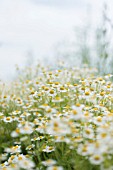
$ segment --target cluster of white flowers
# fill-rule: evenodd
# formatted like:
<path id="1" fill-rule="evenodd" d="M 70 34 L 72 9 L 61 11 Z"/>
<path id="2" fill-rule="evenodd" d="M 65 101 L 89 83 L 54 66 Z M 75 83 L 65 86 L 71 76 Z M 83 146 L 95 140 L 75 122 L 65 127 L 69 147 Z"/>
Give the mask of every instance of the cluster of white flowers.
<path id="1" fill-rule="evenodd" d="M 40 167 L 44 168 L 47 167 L 47 170 L 63 170 L 63 166 L 60 165 L 58 161 L 51 158 L 49 160 L 46 156 L 52 153 L 52 155 L 56 154 L 57 146 L 60 143 L 65 143 L 71 151 L 76 151 L 77 154 L 80 155 L 89 161 L 92 165 L 99 165 L 103 168 L 107 160 L 109 167 L 112 165 L 113 153 L 113 83 L 110 81 L 111 75 L 100 77 L 91 74 L 95 71 L 92 69 L 84 68 L 80 69 L 76 68 L 70 68 L 50 71 L 43 67 L 39 66 L 38 70 L 34 76 L 30 79 L 13 82 L 10 91 L 4 90 L 0 92 L 0 123 L 1 137 L 4 133 L 7 141 L 9 138 L 9 142 L 0 157 L 1 162 L 0 167 L 1 170 L 9 170 L 14 169 L 18 170 L 22 168 L 27 170 Z M 9 145 L 14 144 L 14 147 Z M 4 154 L 8 154 L 5 157 Z"/>

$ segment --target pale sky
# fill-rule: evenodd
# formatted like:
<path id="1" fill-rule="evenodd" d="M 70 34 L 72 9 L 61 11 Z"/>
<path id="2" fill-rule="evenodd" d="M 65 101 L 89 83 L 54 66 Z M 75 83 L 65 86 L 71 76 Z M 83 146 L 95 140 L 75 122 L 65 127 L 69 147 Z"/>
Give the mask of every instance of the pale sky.
<path id="1" fill-rule="evenodd" d="M 14 69 L 15 71 L 14 65 L 17 64 L 21 66 L 25 64 L 26 56 L 29 51 L 32 51 L 35 58 L 40 58 L 44 56 L 53 56 L 53 48 L 56 43 L 63 40 L 73 39 L 74 35 L 73 28 L 76 26 L 84 25 L 84 23 L 88 20 L 92 21 L 91 25 L 92 24 L 96 25 L 99 21 L 100 16 L 102 8 L 102 4 L 105 0 L 0 0 L 0 79 L 8 80 L 14 76 Z M 113 1 L 107 0 L 110 7 L 113 6 Z M 113 15 L 112 9 L 109 10 L 110 15 Z"/>

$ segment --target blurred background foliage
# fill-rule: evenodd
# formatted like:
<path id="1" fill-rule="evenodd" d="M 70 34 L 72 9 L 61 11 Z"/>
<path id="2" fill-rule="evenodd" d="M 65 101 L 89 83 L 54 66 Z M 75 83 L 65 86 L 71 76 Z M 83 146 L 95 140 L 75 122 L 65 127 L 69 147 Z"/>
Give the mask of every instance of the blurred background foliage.
<path id="1" fill-rule="evenodd" d="M 113 74 L 113 44 L 112 39 L 113 29 L 113 25 L 111 20 L 109 16 L 108 18 L 108 8 L 107 3 L 104 3 L 103 5 L 103 9 L 102 13 L 101 20 L 100 24 L 95 28 L 94 27 L 92 28 L 90 24 L 91 23 L 86 23 L 81 27 L 76 27 L 74 30 L 75 36 L 75 40 L 73 41 L 63 41 L 59 43 L 55 46 L 56 57 L 57 59 L 61 59 L 67 62 L 67 64 L 75 65 L 75 64 L 80 66 L 85 65 L 89 66 L 90 67 L 96 67 L 101 75 L 111 73 Z"/>

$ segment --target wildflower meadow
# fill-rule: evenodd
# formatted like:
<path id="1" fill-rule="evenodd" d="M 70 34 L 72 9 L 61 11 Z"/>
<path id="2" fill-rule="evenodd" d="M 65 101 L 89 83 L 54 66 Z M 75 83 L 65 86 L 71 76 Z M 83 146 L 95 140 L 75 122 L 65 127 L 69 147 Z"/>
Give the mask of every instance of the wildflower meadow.
<path id="1" fill-rule="evenodd" d="M 10 83 L 6 83 L 0 82 L 0 170 L 113 170 L 113 88 L 112 75 L 110 74 L 102 76 L 99 76 L 98 72 L 95 68 L 81 67 L 83 68 L 71 67 L 65 67 L 52 68 L 38 64 L 32 68 L 28 68 L 20 72 L 20 73 L 17 79 Z"/>

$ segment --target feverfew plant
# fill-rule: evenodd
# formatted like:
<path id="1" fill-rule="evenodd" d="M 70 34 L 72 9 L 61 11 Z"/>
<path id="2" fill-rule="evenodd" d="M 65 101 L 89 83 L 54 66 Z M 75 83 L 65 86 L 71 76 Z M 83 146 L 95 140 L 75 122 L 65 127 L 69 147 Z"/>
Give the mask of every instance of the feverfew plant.
<path id="1" fill-rule="evenodd" d="M 51 170 L 76 170 L 84 168 L 84 170 L 91 169 L 103 170 L 112 168 L 113 156 L 113 84 L 111 80 L 112 76 L 111 74 L 101 77 L 97 75 L 96 69 L 86 68 L 75 68 L 77 67 L 70 68 L 63 67 L 60 69 L 50 69 L 39 65 L 30 69 L 31 78 L 27 79 L 26 75 L 20 75 L 22 76 L 8 86 L 1 83 L 0 96 L 0 170 L 32 170 L 36 169 Z M 33 69 L 33 74 L 31 71 Z"/>

